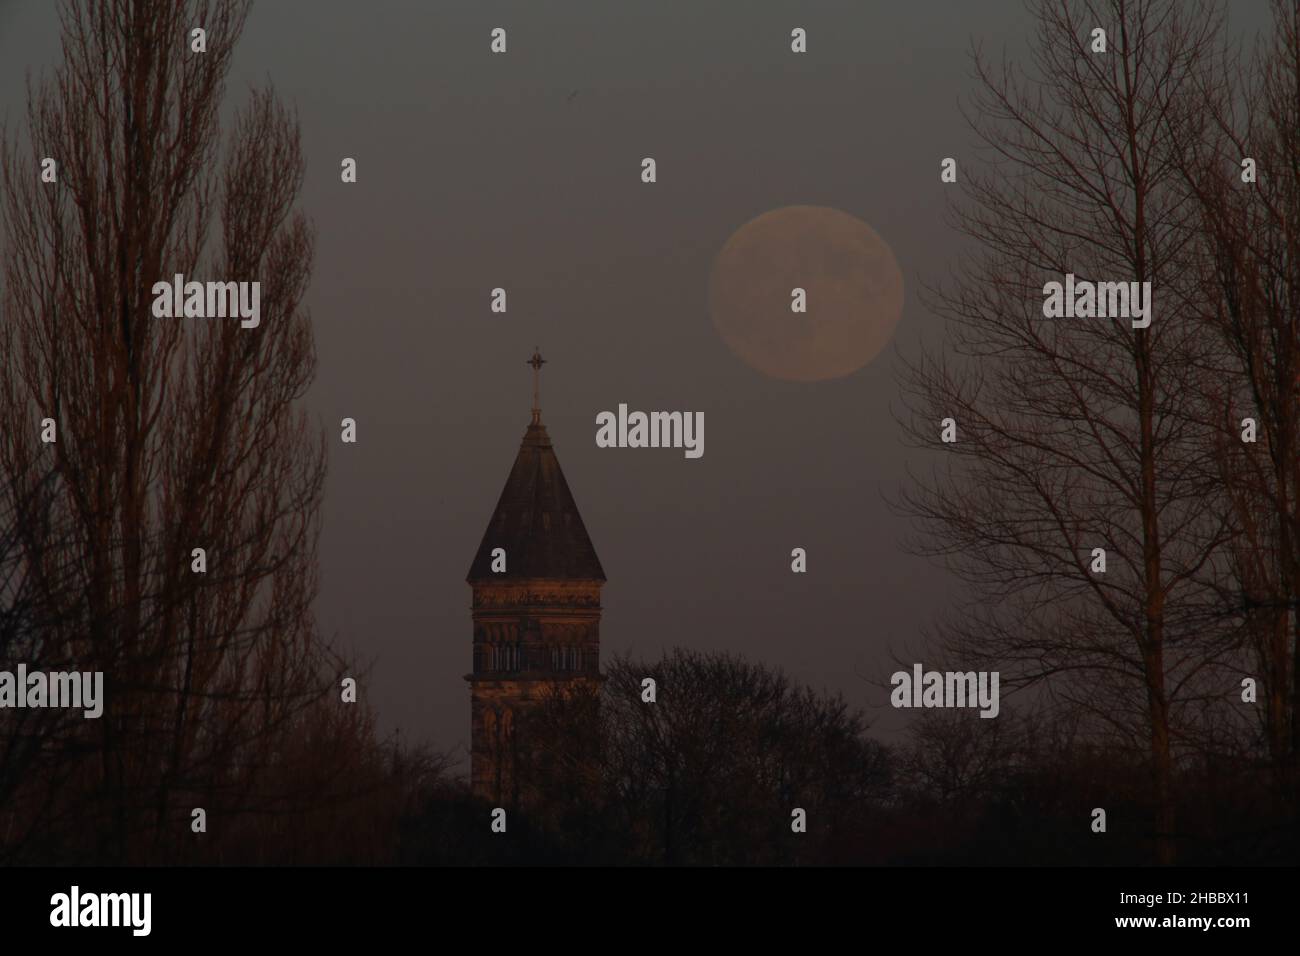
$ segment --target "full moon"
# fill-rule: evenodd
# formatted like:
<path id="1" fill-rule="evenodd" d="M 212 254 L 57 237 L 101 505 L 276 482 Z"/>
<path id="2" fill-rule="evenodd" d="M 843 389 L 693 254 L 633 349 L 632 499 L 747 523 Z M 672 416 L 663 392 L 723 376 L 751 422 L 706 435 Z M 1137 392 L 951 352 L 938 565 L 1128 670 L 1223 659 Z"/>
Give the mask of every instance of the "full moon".
<path id="1" fill-rule="evenodd" d="M 836 209 L 811 206 L 789 206 L 767 212 L 738 228 L 715 257 L 710 276 L 709 301 L 713 323 L 730 349 L 750 366 L 774 378 L 807 382 L 843 377 L 865 366 L 885 348 L 902 314 L 903 278 L 891 249 L 877 233 L 861 220 Z M 797 289 L 804 290 L 806 311 L 797 311 Z"/>

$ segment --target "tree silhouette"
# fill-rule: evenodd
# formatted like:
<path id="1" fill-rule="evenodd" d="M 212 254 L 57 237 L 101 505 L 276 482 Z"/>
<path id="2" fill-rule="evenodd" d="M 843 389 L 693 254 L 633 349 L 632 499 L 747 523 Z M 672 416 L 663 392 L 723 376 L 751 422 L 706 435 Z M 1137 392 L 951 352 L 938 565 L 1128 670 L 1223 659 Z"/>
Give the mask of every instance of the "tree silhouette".
<path id="1" fill-rule="evenodd" d="M 225 77 L 249 8 L 242 0 L 165 3 L 111 0 L 103 3 L 59 5 L 64 55 L 52 78 L 29 89 L 26 139 L 6 133 L 3 149 L 4 286 L 0 317 L 0 472 L 5 505 L 15 514 L 8 556 L 25 580 L 24 600 L 42 612 L 24 641 L 6 646 L 5 660 L 105 672 L 105 710 L 98 721 L 61 716 L 58 754 L 24 767 L 22 781 L 0 767 L 13 796 L 0 837 L 0 855 L 65 838 L 77 857 L 108 862 L 168 861 L 186 855 L 191 807 L 202 806 L 229 830 L 240 816 L 285 803 L 268 781 L 286 781 L 282 765 L 309 707 L 325 705 L 341 666 L 312 621 L 319 508 L 325 471 L 324 436 L 313 435 L 298 405 L 315 372 L 310 321 L 302 305 L 312 262 L 311 229 L 294 207 L 304 172 L 297 122 L 268 91 L 254 92 L 223 143 L 219 122 Z M 203 280 L 261 281 L 261 324 L 248 330 L 229 319 L 154 318 L 151 286 L 178 273 Z M 43 444 L 37 424 L 47 417 L 57 424 L 57 442 Z M 6 760 L 23 730 L 6 715 Z M 207 53 L 191 50 L 190 30 L 207 30 Z M 44 157 L 56 160 L 57 182 L 41 181 Z M 207 574 L 192 571 L 194 548 L 206 550 Z M 78 843 L 79 834 L 98 835 L 91 848 Z"/>
<path id="2" fill-rule="evenodd" d="M 558 685 L 521 725 L 522 803 L 530 818 L 568 839 L 578 853 L 625 862 L 713 865 L 833 861 L 854 839 L 888 791 L 890 764 L 888 749 L 867 737 L 866 719 L 841 698 L 802 687 L 777 670 L 733 655 L 699 652 L 678 648 L 653 663 L 619 658 L 607 665 L 602 686 L 574 691 Z M 807 814 L 807 833 L 792 832 L 792 812 L 798 807 Z M 644 679 L 656 681 L 656 701 L 646 702 Z"/>
<path id="3" fill-rule="evenodd" d="M 1300 714 L 1295 698 L 1300 660 L 1295 651 L 1300 630 L 1300 315 L 1300 273 L 1296 266 L 1300 243 L 1300 52 L 1300 3 L 1274 0 L 1274 34 L 1257 52 L 1250 70 L 1242 71 L 1237 57 L 1228 58 L 1212 76 L 1203 98 L 1215 122 L 1207 134 L 1185 141 L 1187 179 L 1202 211 L 1204 252 L 1200 264 L 1205 332 L 1223 345 L 1210 396 L 1211 424 L 1220 431 L 1215 462 L 1222 511 L 1232 519 L 1232 582 L 1224 597 L 1225 617 L 1240 623 L 1249 657 L 1230 679 L 1235 684 L 1245 672 L 1257 677 L 1263 706 L 1257 709 L 1264 738 L 1284 793 L 1295 802 Z M 1243 419 L 1255 420 L 1256 442 L 1242 441 Z M 1246 159 L 1255 163 L 1253 181 L 1246 171 Z"/>
<path id="4" fill-rule="evenodd" d="M 982 146 L 980 161 L 966 163 L 953 223 L 975 246 L 950 281 L 930 292 L 930 303 L 949 322 L 945 347 L 904 365 L 905 428 L 916 445 L 944 450 L 933 475 L 918 477 L 896 504 L 918 521 L 917 551 L 944 559 L 970 586 L 968 605 L 942 628 L 941 645 L 960 669 L 998 670 L 1004 692 L 1030 687 L 1088 710 L 1116 748 L 1144 748 L 1152 770 L 1157 859 L 1174 861 L 1173 775 L 1180 734 L 1204 707 L 1229 693 L 1211 682 L 1206 668 L 1229 652 L 1230 636 L 1216 622 L 1229 526 L 1214 506 L 1213 435 L 1200 410 L 1215 344 L 1200 331 L 1193 242 L 1199 220 L 1185 180 L 1180 145 L 1211 125 L 1200 98 L 1221 39 L 1220 17 L 1205 4 L 1152 0 L 1073 1 L 1036 6 L 1037 27 L 1027 68 L 994 63 L 977 50 L 973 61 L 977 92 L 964 114 Z M 1071 272 L 1085 281 L 1153 282 L 1154 308 L 1149 328 L 1134 328 L 1128 319 L 1044 319 L 1044 285 Z M 939 445 L 939 422 L 950 417 L 957 422 L 957 442 Z M 1097 26 L 1107 30 L 1107 53 L 1092 52 L 1089 37 Z M 1094 548 L 1106 551 L 1106 573 L 1092 571 Z"/>

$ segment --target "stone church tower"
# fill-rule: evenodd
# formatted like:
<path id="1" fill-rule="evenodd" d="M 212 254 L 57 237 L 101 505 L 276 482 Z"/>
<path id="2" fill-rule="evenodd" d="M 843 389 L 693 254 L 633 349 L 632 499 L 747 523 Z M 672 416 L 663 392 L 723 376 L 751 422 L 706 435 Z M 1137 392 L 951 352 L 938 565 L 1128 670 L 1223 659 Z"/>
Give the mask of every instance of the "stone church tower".
<path id="1" fill-rule="evenodd" d="M 552 688 L 599 682 L 600 594 L 605 575 L 562 472 L 539 412 L 538 381 L 543 358 L 536 351 L 529 363 L 535 369 L 532 419 L 466 579 L 472 588 L 473 672 L 467 676 L 471 692 L 471 776 L 474 793 L 499 805 L 517 805 L 521 782 L 515 773 L 522 755 L 546 742 L 529 740 L 520 718 Z"/>

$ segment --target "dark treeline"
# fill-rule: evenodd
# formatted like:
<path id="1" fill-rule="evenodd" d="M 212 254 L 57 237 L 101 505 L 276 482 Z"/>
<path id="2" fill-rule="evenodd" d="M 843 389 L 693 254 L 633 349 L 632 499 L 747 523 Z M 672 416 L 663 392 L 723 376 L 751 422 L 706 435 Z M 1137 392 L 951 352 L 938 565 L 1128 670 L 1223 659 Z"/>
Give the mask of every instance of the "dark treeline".
<path id="1" fill-rule="evenodd" d="M 557 694 L 520 730 L 557 742 L 535 754 L 520 808 L 508 808 L 508 836 L 489 832 L 491 806 L 444 782 L 409 800 L 400 827 L 398 861 L 413 864 L 867 865 L 1118 865 L 1151 863 L 1157 844 L 1148 763 L 1084 732 L 1081 718 L 1051 710 L 981 719 L 975 711 L 917 711 L 905 741 L 889 747 L 870 736 L 866 716 L 837 697 L 799 687 L 777 672 L 734 656 L 676 650 L 659 662 L 615 661 L 598 695 Z M 1180 862 L 1187 864 L 1281 864 L 1295 861 L 1300 841 L 1292 816 L 1270 802 L 1266 764 L 1226 754 L 1181 764 L 1175 782 L 1182 830 L 1176 837 Z M 1106 833 L 1092 832 L 1093 809 L 1107 810 Z M 792 811 L 806 810 L 807 832 L 794 833 Z M 643 701 L 644 678 L 656 680 L 657 700 Z"/>
<path id="2" fill-rule="evenodd" d="M 518 805 L 506 806 L 506 834 L 491 832 L 493 804 L 473 795 L 451 756 L 373 742 L 340 751 L 336 731 L 305 729 L 301 752 L 287 762 L 301 773 L 297 804 L 245 808 L 231 817 L 217 817 L 203 837 L 176 839 L 171 860 L 190 864 L 349 865 L 1114 865 L 1150 863 L 1156 845 L 1148 765 L 1082 733 L 1077 719 L 1009 712 L 989 721 L 973 711 L 918 711 L 905 741 L 888 747 L 871 736 L 866 716 L 837 696 L 800 687 L 778 672 L 731 655 L 676 650 L 658 662 L 614 661 L 599 692 L 574 694 L 559 687 L 518 729 L 532 759 L 518 771 L 527 784 Z M 1270 803 L 1266 766 L 1226 755 L 1179 768 L 1179 860 L 1186 864 L 1283 864 L 1295 861 L 1300 839 L 1292 818 Z M 93 832 L 66 828 L 10 857 L 9 863 L 85 862 L 96 845 Z M 1107 831 L 1092 832 L 1092 810 L 1100 805 L 1107 810 Z M 656 680 L 656 702 L 643 700 L 644 678 Z M 806 812 L 806 832 L 792 829 L 794 809 Z M 311 771 L 329 747 L 325 770 Z"/>

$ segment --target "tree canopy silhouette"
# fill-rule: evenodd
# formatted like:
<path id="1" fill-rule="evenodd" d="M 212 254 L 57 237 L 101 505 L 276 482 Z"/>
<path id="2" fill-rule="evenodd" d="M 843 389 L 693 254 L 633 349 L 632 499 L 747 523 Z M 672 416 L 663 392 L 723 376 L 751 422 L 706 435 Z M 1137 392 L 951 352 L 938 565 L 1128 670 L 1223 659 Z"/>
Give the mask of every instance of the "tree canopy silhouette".
<path id="1" fill-rule="evenodd" d="M 22 642 L 6 642 L 4 661 L 105 673 L 106 701 L 100 720 L 62 718 L 32 737 L 29 725 L 5 719 L 0 782 L 8 794 L 0 853 L 21 859 L 38 844 L 104 862 L 163 861 L 185 856 L 192 808 L 202 806 L 231 839 L 245 815 L 286 809 L 313 776 L 284 774 L 283 763 L 300 750 L 307 711 L 323 705 L 342 665 L 313 622 L 320 503 L 326 467 L 324 437 L 312 431 L 299 404 L 316 370 L 313 337 L 303 299 L 312 269 L 312 232 L 296 205 L 304 167 L 297 121 L 268 90 L 254 92 L 224 137 L 219 122 L 226 75 L 250 6 L 241 0 L 166 3 L 110 0 L 93 4 L 61 3 L 62 60 L 51 77 L 29 88 L 25 135 L 6 130 L 2 153 L 3 295 L 0 306 L 0 499 L 10 516 L 6 557 L 24 580 L 24 603 L 40 611 Z M 261 283 L 261 323 L 249 330 L 230 320 L 153 317 L 151 288 L 178 275 Z M 208 34 L 206 53 L 192 50 L 190 31 L 200 24 Z M 196 548 L 206 552 L 206 574 L 193 570 Z M 41 440 L 44 418 L 57 428 L 55 442 Z M 34 746 L 46 758 L 8 763 Z"/>

